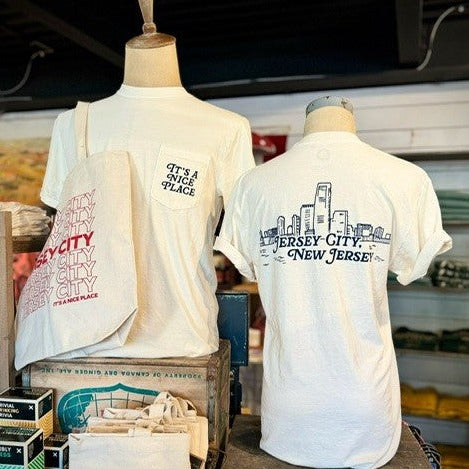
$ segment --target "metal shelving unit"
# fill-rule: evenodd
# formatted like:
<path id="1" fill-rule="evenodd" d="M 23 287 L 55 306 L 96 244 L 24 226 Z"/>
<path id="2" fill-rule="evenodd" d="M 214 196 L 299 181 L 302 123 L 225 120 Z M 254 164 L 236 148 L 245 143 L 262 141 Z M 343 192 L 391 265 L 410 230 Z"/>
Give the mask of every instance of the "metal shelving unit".
<path id="1" fill-rule="evenodd" d="M 438 332 L 445 329 L 450 330 L 469 328 L 469 289 L 441 288 L 417 284 L 404 287 L 397 284 L 389 284 L 388 289 L 389 306 L 393 328 L 402 327 L 423 331 Z M 441 351 L 425 351 L 405 349 L 396 349 L 396 354 L 401 382 L 409 385 L 416 389 L 429 387 L 434 388 L 440 395 L 469 396 L 469 354 L 454 353 Z M 464 446 L 469 445 L 469 421 L 436 418 L 432 416 L 403 415 L 404 419 L 420 428 L 426 440 L 450 445 Z M 444 227 L 453 239 L 453 249 L 444 255 L 445 257 L 469 261 L 469 220 L 444 220 Z M 453 170 L 447 169 L 447 179 L 450 180 Z M 439 173 L 443 174 L 443 169 L 439 167 Z"/>

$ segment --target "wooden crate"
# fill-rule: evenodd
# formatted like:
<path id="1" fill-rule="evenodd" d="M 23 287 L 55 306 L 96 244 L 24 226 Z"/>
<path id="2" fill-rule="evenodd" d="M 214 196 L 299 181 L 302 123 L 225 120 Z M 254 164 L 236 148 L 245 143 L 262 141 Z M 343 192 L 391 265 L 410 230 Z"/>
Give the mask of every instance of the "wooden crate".
<path id="1" fill-rule="evenodd" d="M 84 431 L 88 417 L 97 415 L 106 407 L 141 407 L 150 404 L 159 391 L 167 391 L 174 395 L 189 399 L 196 407 L 198 414 L 208 418 L 209 447 L 216 450 L 225 448 L 229 422 L 230 372 L 230 344 L 228 340 L 221 340 L 219 350 L 215 353 L 207 356 L 194 358 L 136 359 L 108 358 L 90 358 L 66 360 L 43 360 L 32 364 L 25 368 L 22 374 L 23 386 L 46 387 L 54 390 L 55 413 L 54 418 L 54 431 L 58 433 L 67 433 Z"/>

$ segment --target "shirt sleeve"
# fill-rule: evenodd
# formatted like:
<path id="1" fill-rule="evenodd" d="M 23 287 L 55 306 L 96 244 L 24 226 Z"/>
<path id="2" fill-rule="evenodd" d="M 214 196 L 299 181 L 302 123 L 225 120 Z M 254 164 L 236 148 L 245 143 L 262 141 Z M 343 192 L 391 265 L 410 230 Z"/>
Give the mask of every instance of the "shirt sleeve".
<path id="1" fill-rule="evenodd" d="M 416 208 L 409 215 L 408 223 L 400 239 L 402 240 L 391 260 L 389 269 L 397 275 L 397 279 L 401 284 L 406 285 L 426 274 L 430 264 L 434 257 L 447 251 L 452 248 L 452 240 L 442 227 L 441 214 L 437 197 L 429 178 L 425 175 L 425 179 Z"/>
<path id="2" fill-rule="evenodd" d="M 233 191 L 226 208 L 220 233 L 215 242 L 214 249 L 224 253 L 233 263 L 242 275 L 251 281 L 255 281 L 256 277 L 251 254 L 249 248 L 249 241 L 248 230 L 249 224 L 246 218 L 249 216 L 244 203 L 245 194 L 243 193 L 242 178 L 239 179 Z"/>
<path id="3" fill-rule="evenodd" d="M 229 143 L 222 162 L 222 166 L 220 169 L 220 177 L 218 180 L 218 190 L 223 198 L 225 206 L 230 198 L 234 186 L 239 177 L 255 166 L 252 148 L 252 137 L 249 123 L 247 119 L 240 116 L 241 121 L 235 133 L 233 138 Z"/>
<path id="4" fill-rule="evenodd" d="M 49 150 L 45 175 L 40 193 L 40 197 L 43 202 L 50 207 L 57 208 L 64 182 L 71 168 L 76 163 L 76 156 L 74 130 L 73 126 L 74 122 L 71 116 L 71 110 L 59 115 L 56 119 L 54 123 Z"/>

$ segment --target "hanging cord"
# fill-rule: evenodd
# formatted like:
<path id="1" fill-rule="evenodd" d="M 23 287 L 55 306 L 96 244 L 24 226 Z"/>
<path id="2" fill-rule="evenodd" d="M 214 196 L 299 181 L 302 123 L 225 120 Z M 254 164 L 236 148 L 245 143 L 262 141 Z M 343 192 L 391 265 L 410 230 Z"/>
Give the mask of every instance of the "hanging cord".
<path id="1" fill-rule="evenodd" d="M 32 67 L 32 63 L 37 57 L 42 58 L 49 54 L 53 54 L 54 50 L 48 46 L 38 41 L 34 41 L 29 45 L 39 46 L 41 49 L 32 53 L 29 58 L 23 78 L 13 87 L 9 89 L 5 90 L 0 90 L 0 96 L 7 96 L 13 94 L 22 88 L 26 83 L 29 78 Z"/>
<path id="2" fill-rule="evenodd" d="M 464 3 L 459 5 L 450 7 L 441 14 L 435 22 L 430 35 L 429 42 L 426 55 L 423 61 L 415 70 L 421 71 L 427 66 L 432 54 L 433 47 L 433 43 L 437 32 L 441 24 L 446 17 L 452 13 L 457 10 L 458 13 L 462 13 L 465 11 L 465 7 Z"/>

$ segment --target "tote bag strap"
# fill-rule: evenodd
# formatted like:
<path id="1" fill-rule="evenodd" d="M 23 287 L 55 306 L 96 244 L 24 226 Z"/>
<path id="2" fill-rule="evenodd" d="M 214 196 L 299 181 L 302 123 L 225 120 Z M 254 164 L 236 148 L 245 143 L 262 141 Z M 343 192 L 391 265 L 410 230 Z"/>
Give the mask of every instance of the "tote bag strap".
<path id="1" fill-rule="evenodd" d="M 77 152 L 78 160 L 84 159 L 88 157 L 87 131 L 88 113 L 89 103 L 83 102 L 78 102 L 75 111 L 75 133 L 77 148 Z"/>

